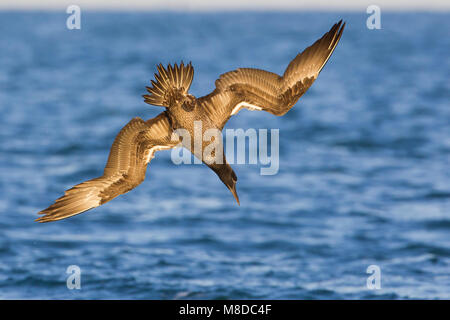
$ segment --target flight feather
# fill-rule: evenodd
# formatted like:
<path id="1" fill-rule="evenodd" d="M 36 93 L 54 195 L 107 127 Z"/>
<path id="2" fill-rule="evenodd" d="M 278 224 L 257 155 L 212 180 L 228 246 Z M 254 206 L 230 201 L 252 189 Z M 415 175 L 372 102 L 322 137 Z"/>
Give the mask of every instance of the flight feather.
<path id="1" fill-rule="evenodd" d="M 152 105 L 168 107 L 181 96 L 187 95 L 187 94 L 192 82 L 194 74 L 194 70 L 191 63 L 185 65 L 182 61 L 180 65 L 174 64 L 174 66 L 168 64 L 167 68 L 164 68 L 162 64 L 157 66 L 158 73 L 155 73 L 155 81 L 151 79 L 152 87 L 146 87 L 149 94 L 143 95 L 145 102 Z"/>

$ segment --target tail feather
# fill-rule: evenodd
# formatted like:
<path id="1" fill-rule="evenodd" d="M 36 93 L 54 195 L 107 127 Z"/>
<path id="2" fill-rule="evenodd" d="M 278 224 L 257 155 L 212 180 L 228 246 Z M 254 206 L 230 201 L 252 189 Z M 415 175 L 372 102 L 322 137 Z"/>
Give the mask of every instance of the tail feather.
<path id="1" fill-rule="evenodd" d="M 169 63 L 166 69 L 161 64 L 157 66 L 158 74 L 155 72 L 155 81 L 151 79 L 152 87 L 146 87 L 149 94 L 143 96 L 145 102 L 152 105 L 168 107 L 172 99 L 176 98 L 179 94 L 183 95 L 187 94 L 193 79 L 194 71 L 191 63 L 185 65 L 182 61 L 179 66 L 175 63 L 173 67 Z"/>

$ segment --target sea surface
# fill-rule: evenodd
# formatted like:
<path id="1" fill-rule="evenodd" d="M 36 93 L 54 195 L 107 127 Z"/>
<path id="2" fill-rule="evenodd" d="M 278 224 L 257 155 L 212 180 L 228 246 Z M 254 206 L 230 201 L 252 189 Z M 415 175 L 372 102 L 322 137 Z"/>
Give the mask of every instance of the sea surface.
<path id="1" fill-rule="evenodd" d="M 450 13 L 383 13 L 380 31 L 366 28 L 366 12 L 235 13 L 137 13 L 81 12 L 81 30 L 67 30 L 65 12 L 1 12 L 0 20 L 0 299 L 431 299 L 450 299 Z M 279 129 L 279 172 L 275 175 L 260 175 L 261 164 L 234 164 L 241 203 L 238 207 L 230 192 L 205 165 L 173 165 L 170 151 L 159 152 L 151 163 L 144 184 L 98 208 L 66 220 L 44 224 L 35 223 L 36 215 L 73 185 L 101 175 L 115 134 L 133 117 L 152 118 L 164 109 L 144 104 L 142 97 L 159 63 L 192 62 L 196 70 L 191 93 L 199 97 L 212 91 L 219 74 L 241 67 L 257 67 L 281 74 L 290 60 L 342 18 L 348 23 L 337 49 L 313 86 L 289 113 L 280 118 L 264 112 L 242 111 L 227 123 L 226 128 Z M 81 289 L 67 289 L 68 267 L 74 265 L 81 271 Z M 380 271 L 380 289 L 368 289 L 369 265 Z"/>

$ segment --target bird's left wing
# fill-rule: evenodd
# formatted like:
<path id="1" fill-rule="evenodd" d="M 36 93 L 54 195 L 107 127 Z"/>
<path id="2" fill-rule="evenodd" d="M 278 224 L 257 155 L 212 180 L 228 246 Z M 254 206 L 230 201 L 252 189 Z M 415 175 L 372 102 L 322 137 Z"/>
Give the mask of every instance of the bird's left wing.
<path id="1" fill-rule="evenodd" d="M 311 86 L 330 57 L 341 37 L 345 24 L 341 21 L 333 25 L 331 29 L 312 45 L 296 56 L 289 64 L 282 76 L 263 70 L 248 68 L 242 68 L 222 74 L 216 82 L 216 89 L 210 94 L 197 100 L 218 127 L 222 128 L 229 118 L 243 108 L 266 111 L 278 116 L 285 114 Z"/>
<path id="2" fill-rule="evenodd" d="M 102 176 L 79 184 L 68 190 L 48 208 L 38 213 L 42 215 L 36 220 L 40 222 L 47 222 L 59 220 L 73 216 L 101 205 L 124 193 L 128 192 L 137 186 L 144 180 L 147 166 L 156 151 L 175 147 L 179 142 L 171 140 L 172 130 L 165 111 L 156 117 L 147 121 L 137 118 L 132 119 L 118 134 L 111 148 L 108 160 Z"/>

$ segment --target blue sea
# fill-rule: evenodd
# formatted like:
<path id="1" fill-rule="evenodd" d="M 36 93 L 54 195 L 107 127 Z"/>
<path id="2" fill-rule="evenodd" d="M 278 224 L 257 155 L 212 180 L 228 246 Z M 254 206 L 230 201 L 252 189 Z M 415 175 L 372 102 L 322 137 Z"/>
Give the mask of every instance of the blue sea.
<path id="1" fill-rule="evenodd" d="M 263 12 L 193 13 L 81 12 L 81 30 L 67 30 L 65 12 L 0 12 L 0 299 L 450 299 L 450 17 L 449 13 L 381 13 L 381 30 L 368 30 L 366 12 L 309 12 L 275 13 Z M 260 175 L 262 165 L 234 164 L 241 205 L 237 205 L 229 191 L 205 165 L 173 165 L 170 151 L 159 152 L 149 167 L 144 184 L 98 208 L 66 220 L 44 224 L 35 223 L 38 214 L 73 185 L 101 175 L 115 134 L 133 117 L 152 118 L 163 109 L 145 104 L 142 97 L 159 63 L 192 62 L 196 70 L 191 93 L 199 97 L 212 91 L 219 74 L 241 67 L 259 67 L 280 74 L 295 55 L 314 42 L 342 17 L 348 23 L 337 49 L 313 86 L 289 113 L 280 118 L 264 112 L 242 111 L 227 123 L 226 128 L 279 129 L 279 172 L 275 175 Z M 69 289 L 67 268 L 75 264 L 80 269 L 80 289 Z M 379 289 L 370 289 L 368 267 L 378 268 Z"/>

